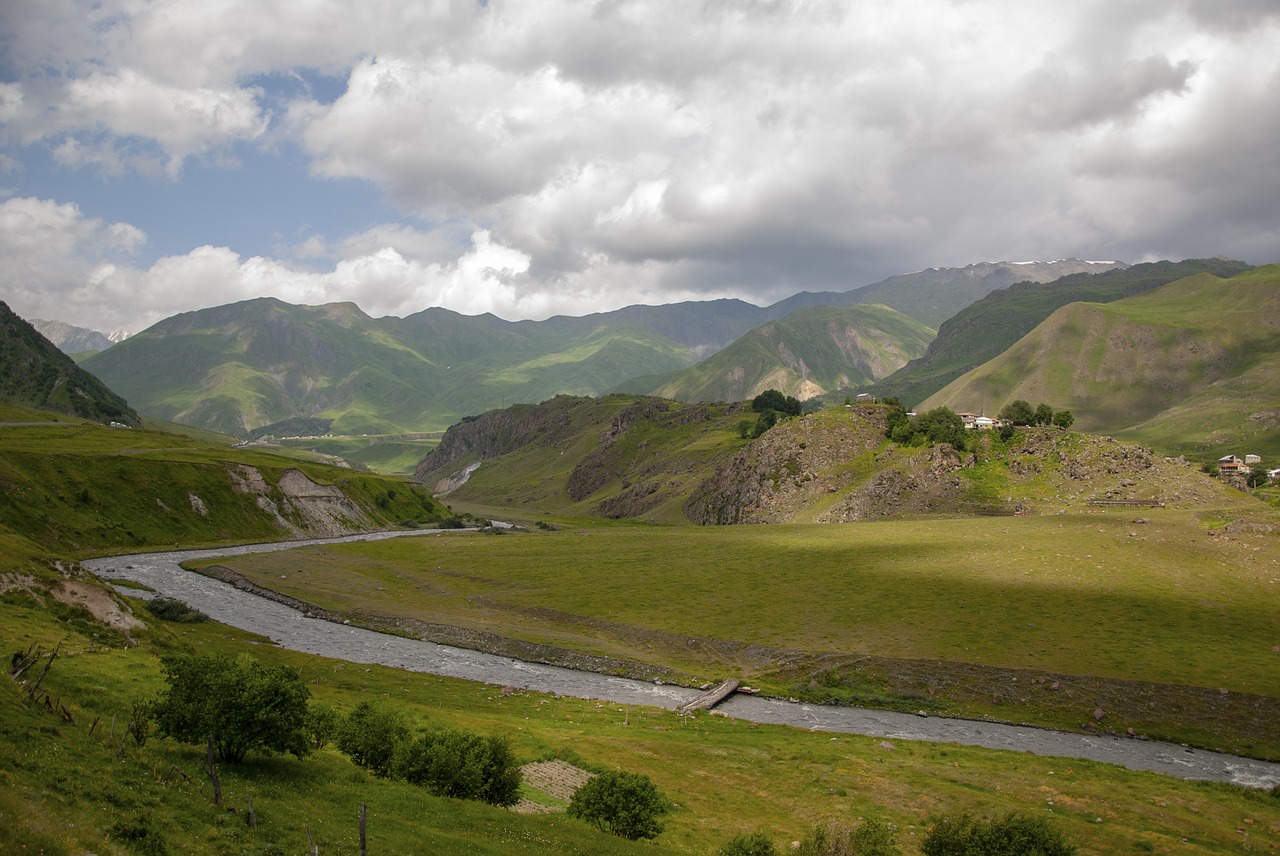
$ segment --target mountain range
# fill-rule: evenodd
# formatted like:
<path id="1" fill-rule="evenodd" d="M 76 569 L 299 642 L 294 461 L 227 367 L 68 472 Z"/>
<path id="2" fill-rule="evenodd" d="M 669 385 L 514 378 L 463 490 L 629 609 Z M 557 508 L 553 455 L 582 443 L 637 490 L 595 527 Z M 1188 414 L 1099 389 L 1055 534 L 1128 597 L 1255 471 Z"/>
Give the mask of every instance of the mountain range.
<path id="1" fill-rule="evenodd" d="M 76 326 L 60 321 L 54 321 L 32 318 L 29 323 L 60 350 L 69 355 L 74 356 L 102 351 L 127 338 L 127 333 L 120 331 L 109 334 L 104 334 L 96 330 Z"/>
<path id="2" fill-rule="evenodd" d="M 82 363 L 149 416 L 238 435 L 298 416 L 331 418 L 334 434 L 385 434 L 441 430 L 464 416 L 514 403 L 541 401 L 559 393 L 596 395 L 643 376 L 668 375 L 716 354 L 754 329 L 816 306 L 846 308 L 874 303 L 883 307 L 840 316 L 811 311 L 754 338 L 769 343 L 781 364 L 779 382 L 791 373 L 800 391 L 806 379 L 818 386 L 872 381 L 921 352 L 933 325 L 990 291 L 1023 280 L 1046 281 L 1081 271 L 1103 272 L 1125 266 L 1121 263 L 1066 260 L 1047 263 L 988 263 L 905 274 L 846 293 L 800 294 L 764 308 L 733 299 L 626 308 L 582 317 L 557 316 L 543 321 L 508 322 L 491 315 L 467 316 L 434 307 L 403 318 L 371 318 L 352 303 L 299 307 L 268 298 L 175 315 Z M 684 394 L 734 397 L 738 388 L 755 388 L 772 370 L 759 360 L 752 379 L 736 385 L 714 381 L 715 365 L 700 370 L 706 378 L 677 381 Z M 805 355 L 788 330 L 815 325 L 835 331 Z M 851 360 L 847 368 L 834 365 L 842 346 Z"/>

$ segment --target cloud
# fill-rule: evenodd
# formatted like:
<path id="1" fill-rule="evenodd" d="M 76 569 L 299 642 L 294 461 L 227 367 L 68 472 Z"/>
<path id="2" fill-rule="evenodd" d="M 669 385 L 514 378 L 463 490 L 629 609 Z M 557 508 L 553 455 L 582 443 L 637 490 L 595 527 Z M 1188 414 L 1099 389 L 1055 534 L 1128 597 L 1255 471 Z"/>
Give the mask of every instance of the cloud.
<path id="1" fill-rule="evenodd" d="M 171 276 L 170 292 L 196 298 L 177 278 L 228 276 L 227 295 L 252 295 L 254 287 L 316 301 L 345 298 L 379 312 L 413 312 L 431 303 L 521 317 L 650 301 L 731 295 L 766 301 L 800 290 L 848 289 L 906 269 L 1006 258 L 1236 255 L 1259 263 L 1277 258 L 1280 106 L 1280 14 L 1271 0 L 1004 3 L 988 0 L 745 2 L 666 0 L 569 0 L 406 3 L 401 0 L 175 0 L 160 4 L 50 0 L 28 16 L 7 12 L 9 82 L 0 84 L 0 121 L 9 140 L 44 145 L 64 167 L 115 173 L 160 172 L 177 181 L 186 160 L 225 158 L 246 144 L 303 154 L 315 179 L 374 183 L 403 218 L 272 250 L 278 259 L 207 248 L 129 267 L 117 258 L 110 276 L 171 307 L 158 278 Z M 341 93 L 310 94 L 306 74 L 344 79 Z"/>

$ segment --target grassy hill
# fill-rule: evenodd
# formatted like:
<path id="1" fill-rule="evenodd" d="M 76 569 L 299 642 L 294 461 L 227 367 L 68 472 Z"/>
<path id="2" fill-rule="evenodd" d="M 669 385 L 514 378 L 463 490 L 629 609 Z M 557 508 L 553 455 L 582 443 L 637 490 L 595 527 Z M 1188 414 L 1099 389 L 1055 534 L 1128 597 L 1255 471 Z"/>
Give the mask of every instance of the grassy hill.
<path id="1" fill-rule="evenodd" d="M 1078 301 L 1105 303 L 1136 295 L 1197 273 L 1210 273 L 1224 278 L 1248 271 L 1248 264 L 1224 259 L 1202 259 L 1177 262 L 1162 261 L 1096 273 L 1072 274 L 1050 282 L 1022 282 L 993 292 L 965 307 L 941 324 L 937 335 L 923 355 L 867 389 L 880 396 L 894 396 L 910 406 L 919 403 L 961 375 L 1000 354 L 1061 306 Z"/>
<path id="2" fill-rule="evenodd" d="M 684 401 L 741 401 L 772 388 L 805 400 L 831 390 L 860 387 L 889 374 L 924 351 L 934 332 L 911 318 L 887 307 L 867 304 L 843 308 L 815 306 L 800 309 L 781 319 L 754 329 L 723 350 L 692 367 L 658 378 L 639 378 L 622 385 L 622 389 Z"/>
<path id="3" fill-rule="evenodd" d="M 434 309 L 406 318 L 372 319 L 350 303 L 307 308 L 265 298 L 175 316 L 84 362 L 85 367 L 124 389 L 148 415 L 239 435 L 296 416 L 332 419 L 334 434 L 399 434 L 442 429 L 462 415 L 517 401 L 537 401 L 563 391 L 592 392 L 611 386 L 631 373 L 667 370 L 693 360 L 686 348 L 630 324 L 596 324 L 577 319 L 573 330 L 560 331 L 556 325 L 514 324 L 489 316 L 468 317 Z"/>
<path id="4" fill-rule="evenodd" d="M 1280 265 L 1269 265 L 1223 280 L 1206 273 L 1186 278 L 1141 295 L 1106 304 L 1077 303 L 1062 307 L 1000 356 L 961 377 L 920 405 L 995 413 L 1007 401 L 1019 398 L 1072 410 L 1079 427 L 1156 443 L 1163 449 L 1210 459 L 1224 453 L 1263 450 L 1270 454 L 1280 453 L 1280 399 L 1275 382 L 1280 370 Z"/>
<path id="5" fill-rule="evenodd" d="M 58 349 L 4 303 L 0 302 L 0 403 L 24 406 L 102 422 L 115 421 L 135 426 L 140 424 L 139 416 L 124 399 Z"/>

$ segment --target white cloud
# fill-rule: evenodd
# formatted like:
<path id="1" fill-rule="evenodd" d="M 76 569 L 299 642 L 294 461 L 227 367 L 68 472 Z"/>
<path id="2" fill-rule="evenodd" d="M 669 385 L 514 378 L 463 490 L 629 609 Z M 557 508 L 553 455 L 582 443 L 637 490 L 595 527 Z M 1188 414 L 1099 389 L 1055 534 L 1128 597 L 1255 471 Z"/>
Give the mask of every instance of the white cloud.
<path id="1" fill-rule="evenodd" d="M 109 172 L 162 171 L 176 177 L 187 158 L 208 158 L 238 143 L 298 144 L 316 176 L 374 182 L 406 218 L 344 235 L 314 236 L 276 255 L 333 266 L 325 273 L 209 248 L 106 274 L 101 282 L 128 281 L 148 299 L 163 292 L 156 279 L 191 274 L 211 289 L 217 276 L 229 277 L 224 294 L 250 296 L 255 287 L 310 300 L 354 299 L 372 312 L 412 312 L 436 301 L 457 309 L 523 316 L 728 293 L 766 300 L 801 289 L 849 288 L 904 269 L 1003 258 L 1236 254 L 1258 262 L 1277 257 L 1280 107 L 1280 14 L 1269 0 L 1116 3 L 982 0 L 754 2 L 665 0 L 407 1 L 401 0 L 170 0 L 166 2 L 49 0 L 27 15 L 0 12 L 0 24 L 15 35 L 11 63 L 26 73 L 0 87 L 0 120 L 7 138 L 47 144 L 60 164 Z M 261 77 L 309 70 L 344 76 L 347 87 L 336 99 L 266 92 Z"/>

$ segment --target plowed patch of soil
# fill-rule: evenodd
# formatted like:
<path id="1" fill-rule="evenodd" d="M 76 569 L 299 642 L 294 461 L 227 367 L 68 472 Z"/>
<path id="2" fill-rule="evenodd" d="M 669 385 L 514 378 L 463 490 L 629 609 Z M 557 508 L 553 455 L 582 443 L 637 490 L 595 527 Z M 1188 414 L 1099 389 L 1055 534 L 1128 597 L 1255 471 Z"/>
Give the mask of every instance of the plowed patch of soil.
<path id="1" fill-rule="evenodd" d="M 593 774 L 560 760 L 553 760 L 527 764 L 522 767 L 524 783 L 566 804 L 570 801 L 575 791 L 591 778 Z M 520 813 L 549 813 L 563 810 L 562 808 L 544 805 L 523 797 L 512 809 Z"/>

